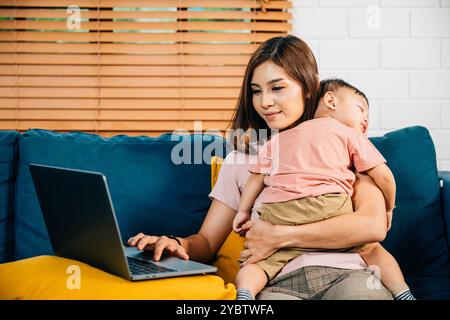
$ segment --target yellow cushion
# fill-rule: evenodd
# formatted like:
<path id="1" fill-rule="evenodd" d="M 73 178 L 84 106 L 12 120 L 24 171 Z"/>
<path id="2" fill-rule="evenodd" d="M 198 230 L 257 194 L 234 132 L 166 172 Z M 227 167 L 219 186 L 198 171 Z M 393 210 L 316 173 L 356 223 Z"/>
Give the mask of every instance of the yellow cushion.
<path id="1" fill-rule="evenodd" d="M 53 256 L 39 256 L 9 263 L 0 264 L 0 299 L 235 299 L 235 286 L 231 284 L 225 285 L 223 280 L 219 277 L 214 275 L 201 275 L 133 282 L 128 281 L 77 261 Z M 78 266 L 74 270 L 72 266 Z"/>
<path id="2" fill-rule="evenodd" d="M 237 260 L 239 257 L 240 253 L 243 249 L 245 238 L 236 233 L 231 231 L 229 235 L 217 254 L 215 262 L 213 263 L 218 269 L 217 275 L 224 279 L 225 283 L 235 283 L 235 279 L 236 275 L 240 268 L 239 264 Z M 213 188 L 217 180 L 218 175 L 222 164 L 223 164 L 223 159 L 215 156 L 211 158 L 211 184 L 212 188 Z"/>
<path id="3" fill-rule="evenodd" d="M 223 159 L 219 157 L 215 156 L 211 157 L 211 188 L 212 190 L 217 180 L 218 176 L 221 166 L 223 163 Z"/>
<path id="4" fill-rule="evenodd" d="M 221 277 L 226 283 L 230 283 L 235 284 L 235 280 L 237 273 L 240 269 L 240 265 L 237 260 L 239 257 L 240 253 L 243 249 L 245 238 L 236 233 L 232 231 L 229 235 L 217 254 L 216 259 L 213 264 L 218 268 L 217 275 Z"/>

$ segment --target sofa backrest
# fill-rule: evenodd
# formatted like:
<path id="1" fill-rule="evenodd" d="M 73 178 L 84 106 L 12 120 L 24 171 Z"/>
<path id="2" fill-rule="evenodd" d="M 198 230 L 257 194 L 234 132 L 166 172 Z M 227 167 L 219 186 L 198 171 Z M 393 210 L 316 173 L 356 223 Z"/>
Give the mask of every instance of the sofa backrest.
<path id="1" fill-rule="evenodd" d="M 442 213 L 439 182 L 434 144 L 427 129 L 420 126 L 415 126 L 393 131 L 381 137 L 370 138 L 371 140 L 385 158 L 395 177 L 397 187 L 396 206 L 393 217 L 392 227 L 382 244 L 397 260 L 404 273 L 408 275 L 421 276 L 450 276 L 449 249 L 445 234 L 445 225 Z"/>
<path id="2" fill-rule="evenodd" d="M 15 174 L 15 167 L 17 160 L 17 142 L 19 135 L 19 133 L 15 131 L 0 131 L 0 263 L 12 260 L 13 236 L 12 237 L 13 211 L 13 194 Z"/>
<path id="3" fill-rule="evenodd" d="M 184 236 L 197 232 L 210 205 L 210 200 L 207 196 L 210 190 L 210 167 L 208 161 L 221 147 L 223 153 L 223 139 L 217 136 L 205 135 L 191 135 L 183 136 L 166 134 L 156 138 L 143 137 L 118 136 L 111 138 L 104 138 L 94 134 L 74 133 L 61 134 L 44 130 L 31 130 L 22 134 L 19 140 L 19 162 L 15 196 L 15 259 L 21 259 L 37 255 L 53 253 L 28 167 L 29 163 L 33 163 L 102 172 L 107 178 L 123 241 L 139 232 L 150 234 L 173 234 Z M 176 165 L 184 159 L 185 165 Z"/>

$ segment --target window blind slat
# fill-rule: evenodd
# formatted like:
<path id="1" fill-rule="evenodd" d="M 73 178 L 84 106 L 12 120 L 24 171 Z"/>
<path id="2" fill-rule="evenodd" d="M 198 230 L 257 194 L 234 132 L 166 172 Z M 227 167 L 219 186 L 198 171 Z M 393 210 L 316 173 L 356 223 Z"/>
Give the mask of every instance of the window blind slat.
<path id="1" fill-rule="evenodd" d="M 109 22 L 102 21 L 98 22 L 80 22 L 80 29 L 84 31 L 94 31 L 99 30 L 103 31 L 122 30 L 175 30 L 198 31 L 240 30 L 257 31 L 271 31 L 286 32 L 290 30 L 290 26 L 288 23 L 276 22 L 189 22 Z M 67 21 L 26 21 L 20 20 L 16 22 L 16 29 L 58 30 L 67 30 Z M 0 21 L 0 29 L 7 29 L 11 27 L 10 21 Z"/>
<path id="2" fill-rule="evenodd" d="M 18 43 L 16 47 L 8 43 L 0 43 L 0 53 L 8 53 L 12 52 L 23 53 L 96 53 L 101 53 L 140 54 L 155 54 L 159 55 L 182 54 L 200 54 L 204 55 L 213 54 L 251 54 L 257 47 L 257 45 L 231 44 L 159 44 L 71 44 L 34 43 Z"/>
<path id="3" fill-rule="evenodd" d="M 251 55 L 191 55 L 187 56 L 175 55 L 127 55 L 123 54 L 105 55 L 87 54 L 83 55 L 79 54 L 51 54 L 29 53 L 10 54 L 6 53 L 0 53 L 0 64 L 17 64 L 39 65 L 43 64 L 62 65 L 138 65 L 146 66 L 151 65 L 183 65 L 187 66 L 192 65 L 238 65 L 245 66 Z"/>
<path id="4" fill-rule="evenodd" d="M 218 88 L 227 87 L 239 88 L 242 81 L 239 77 L 185 77 L 101 77 L 99 80 L 98 77 L 48 77 L 36 76 L 32 77 L 26 76 L 21 76 L 17 78 L 12 76 L 0 76 L 0 86 L 5 87 L 12 87 L 14 86 L 21 87 L 95 87 L 100 86 L 101 88 L 110 87 L 118 87 L 122 88 L 129 87 L 150 88 L 171 87 L 176 88 L 183 87 L 188 88 L 197 87 L 201 88 L 208 87 Z"/>
<path id="5" fill-rule="evenodd" d="M 97 128 L 96 132 L 111 131 L 119 131 L 126 132 L 139 131 L 144 132 L 152 128 L 152 131 L 170 132 L 176 129 L 182 129 L 192 131 L 195 129 L 192 121 L 159 121 L 161 120 L 153 121 L 99 121 L 97 126 L 97 121 L 69 121 L 57 120 L 53 121 L 47 120 L 43 121 L 35 120 L 22 120 L 18 122 L 18 130 L 23 131 L 33 128 L 45 128 L 49 130 L 62 131 L 82 130 L 83 131 L 92 131 Z M 203 121 L 203 129 L 210 128 L 212 129 L 225 130 L 230 122 L 226 121 L 207 121 Z M 15 125 L 17 121 L 5 121 L 4 123 L 0 121 L 0 129 L 4 130 L 8 129 L 8 126 Z"/>
<path id="6" fill-rule="evenodd" d="M 77 0 L 76 3 L 79 7 L 86 8 L 108 8 L 115 7 L 119 8 L 123 7 L 144 8 L 225 8 L 261 8 L 263 1 L 247 0 L 224 0 L 220 1 L 216 0 L 185 0 L 181 1 L 177 0 L 127 0 L 126 2 L 122 0 Z M 48 7 L 65 8 L 74 4 L 72 0 L 60 0 L 56 1 L 52 0 L 3 0 L 2 6 L 34 7 Z M 264 4 L 267 9 L 288 9 L 292 7 L 291 3 L 288 1 L 278 0 L 273 0 Z"/>
<path id="7" fill-rule="evenodd" d="M 94 66 L 69 66 L 47 65 L 19 65 L 16 72 L 15 67 L 11 65 L 0 68 L 0 75 L 33 75 L 49 75 L 72 76 L 95 76 L 99 75 L 104 76 L 189 76 L 241 76 L 245 70 L 245 67 L 233 66 L 188 66 L 184 67 L 180 66 L 103 66 L 99 67 Z"/>
<path id="8" fill-rule="evenodd" d="M 163 121 L 169 119 L 178 119 L 182 117 L 186 120 L 191 121 L 196 120 L 198 115 L 196 111 L 192 110 L 137 110 L 131 113 L 126 110 L 102 110 L 98 112 L 95 110 L 81 110 L 77 109 L 63 110 L 44 109 L 40 110 L 32 109 L 21 109 L 17 111 L 13 109 L 0 109 L 0 116 L 2 119 L 11 120 L 17 119 L 22 120 L 73 120 L 77 121 L 88 120 L 96 120 L 96 119 L 109 121 L 112 120 L 124 121 L 133 120 L 151 119 L 153 121 Z M 233 110 L 203 110 L 203 120 L 208 120 L 227 121 L 232 117 Z"/>
<path id="9" fill-rule="evenodd" d="M 211 109 L 211 105 L 215 106 L 214 110 L 234 110 L 236 102 L 234 98 L 227 97 L 223 99 L 183 99 L 185 100 L 174 99 L 102 99 L 98 105 L 98 99 L 83 99 L 77 98 L 73 99 L 55 98 L 22 98 L 18 99 L 12 98 L 0 98 L 0 109 L 31 109 L 59 109 L 63 110 L 68 109 L 118 109 L 125 110 L 124 105 L 127 106 L 126 110 L 139 110 L 143 109 L 150 110 L 167 110 L 171 109 L 198 110 L 207 110 Z"/>
<path id="10" fill-rule="evenodd" d="M 81 19 L 229 19 L 233 20 L 238 19 L 269 20 L 290 20 L 292 17 L 291 13 L 275 11 L 259 12 L 228 10 L 214 11 L 121 11 L 103 10 L 99 12 L 85 10 L 80 13 Z M 71 13 L 69 13 L 65 10 L 37 10 L 27 9 L 17 10 L 8 9 L 4 10 L 0 10 L 0 16 L 8 17 L 29 18 L 57 18 L 64 19 L 69 17 Z"/>
<path id="11" fill-rule="evenodd" d="M 97 42 L 178 42 L 219 42 L 226 42 L 230 43 L 247 42 L 260 43 L 274 36 L 274 33 L 234 33 L 232 32 L 226 33 L 215 32 L 201 33 L 141 33 L 137 34 L 133 32 L 108 33 L 101 33 L 75 32 L 71 31 L 65 32 L 25 31 L 10 32 L 4 31 L 0 31 L 0 41 L 14 41 L 16 36 L 18 41 L 27 41 L 31 42 L 46 41 L 88 42 L 92 41 Z"/>
<path id="12" fill-rule="evenodd" d="M 80 88 L 76 87 L 68 88 L 52 87 L 54 88 L 42 87 L 20 87 L 16 88 L 8 87 L 0 87 L 0 97 L 13 97 L 17 94 L 18 98 L 27 97 L 25 98 L 42 97 L 49 98 L 53 97 L 58 98 L 75 98 L 79 97 L 86 98 L 184 98 L 218 98 L 237 97 L 239 92 L 239 88 L 162 88 L 99 88 Z"/>

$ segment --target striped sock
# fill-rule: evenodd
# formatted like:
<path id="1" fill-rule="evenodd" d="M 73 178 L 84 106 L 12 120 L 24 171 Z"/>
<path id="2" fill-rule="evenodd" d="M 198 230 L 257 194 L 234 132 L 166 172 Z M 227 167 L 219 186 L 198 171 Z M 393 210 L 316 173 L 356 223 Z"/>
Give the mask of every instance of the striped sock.
<path id="1" fill-rule="evenodd" d="M 412 294 L 410 290 L 408 289 L 398 294 L 394 297 L 394 300 L 417 300 Z"/>
<path id="2" fill-rule="evenodd" d="M 248 289 L 238 289 L 237 291 L 237 295 L 236 300 L 255 300 Z"/>

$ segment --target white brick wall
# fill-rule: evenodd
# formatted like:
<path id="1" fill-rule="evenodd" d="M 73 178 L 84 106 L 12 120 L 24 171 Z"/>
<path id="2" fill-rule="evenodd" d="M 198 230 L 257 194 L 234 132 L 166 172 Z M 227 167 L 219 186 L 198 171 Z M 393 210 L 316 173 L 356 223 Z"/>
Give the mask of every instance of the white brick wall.
<path id="1" fill-rule="evenodd" d="M 293 8 L 293 33 L 305 39 L 310 38 L 341 38 L 347 36 L 347 10 L 341 9 L 319 9 L 297 8 Z M 298 21 L 302 21 L 302 25 L 295 24 L 296 19 Z"/>
<path id="2" fill-rule="evenodd" d="M 349 9 L 349 36 L 352 38 L 361 38 L 365 39 L 370 38 L 404 38 L 408 37 L 409 31 L 409 12 L 402 9 L 390 9 L 380 8 L 379 14 L 380 20 L 379 28 L 373 27 L 371 28 L 367 27 L 368 19 L 369 14 L 366 9 Z"/>
<path id="3" fill-rule="evenodd" d="M 411 98 L 416 98 L 420 99 L 423 98 L 428 99 L 437 98 L 446 99 L 450 99 L 450 70 L 440 70 L 438 71 L 414 71 L 410 72 L 410 94 Z"/>
<path id="4" fill-rule="evenodd" d="M 376 71 L 350 71 L 348 81 L 357 87 L 365 93 L 369 99 L 404 99 L 408 98 L 408 72 L 404 71 L 394 71 L 378 70 Z"/>
<path id="5" fill-rule="evenodd" d="M 319 0 L 319 6 L 322 7 L 343 7 L 347 8 L 348 7 L 367 7 L 374 4 L 377 5 L 379 4 L 379 0 L 342 0 L 338 1 L 332 0 Z"/>
<path id="6" fill-rule="evenodd" d="M 436 8 L 438 9 L 417 9 L 411 10 L 411 36 L 414 38 L 450 38 L 450 9 Z"/>
<path id="7" fill-rule="evenodd" d="M 427 40 L 423 41 L 407 40 L 387 40 L 381 42 L 381 68 L 386 69 L 413 69 L 417 68 L 432 69 L 439 68 L 440 64 L 439 60 L 441 55 L 440 50 L 440 41 L 431 41 Z"/>
<path id="8" fill-rule="evenodd" d="M 320 44 L 320 49 L 319 60 L 322 68 L 331 69 L 338 67 L 340 68 L 353 69 L 359 69 L 363 68 L 372 69 L 378 69 L 379 65 L 379 44 L 372 41 L 354 41 L 350 43 L 337 40 L 323 41 Z"/>
<path id="9" fill-rule="evenodd" d="M 450 160 L 450 145 L 449 140 L 450 134 L 450 130 L 431 130 L 431 135 L 435 144 L 436 151 L 441 157 L 440 161 L 448 161 L 449 158 Z"/>
<path id="10" fill-rule="evenodd" d="M 306 41 L 313 49 L 319 64 L 319 73 L 321 78 L 338 77 L 350 82 L 366 93 L 370 100 L 370 117 L 369 136 L 377 136 L 393 130 L 412 125 L 422 125 L 429 129 L 436 147 L 439 170 L 450 170 L 450 0 L 293 0 L 293 33 Z M 380 19 L 377 26 L 376 13 Z"/>
<path id="11" fill-rule="evenodd" d="M 339 70 L 331 69 L 333 70 L 321 69 L 323 70 L 319 70 L 319 75 L 321 79 L 334 78 L 348 79 L 348 71 L 346 70 Z"/>
<path id="12" fill-rule="evenodd" d="M 381 105 L 380 107 L 381 102 L 379 101 L 370 101 L 369 111 L 370 127 L 373 128 L 380 128 L 381 110 Z"/>
<path id="13" fill-rule="evenodd" d="M 439 4 L 439 0 L 381 0 L 381 6 L 386 7 L 399 7 L 403 8 L 420 7 L 435 7 Z"/>
<path id="14" fill-rule="evenodd" d="M 395 129 L 401 127 L 416 125 L 426 126 L 429 129 L 440 129 L 440 110 L 441 106 L 439 101 L 393 101 L 381 101 L 381 122 L 380 126 L 385 129 Z"/>
<path id="15" fill-rule="evenodd" d="M 315 7 L 318 5 L 318 1 L 320 0 L 303 0 L 301 1 L 292 1 L 293 8 L 300 8 L 311 7 Z"/>
<path id="16" fill-rule="evenodd" d="M 443 40 L 441 44 L 441 67 L 444 68 L 450 68 L 450 41 L 446 40 Z"/>
<path id="17" fill-rule="evenodd" d="M 442 160 L 441 160 L 439 164 L 439 170 L 446 171 L 450 171 L 450 161 Z"/>
<path id="18" fill-rule="evenodd" d="M 441 128 L 450 129 L 450 101 L 443 101 L 441 104 Z"/>

